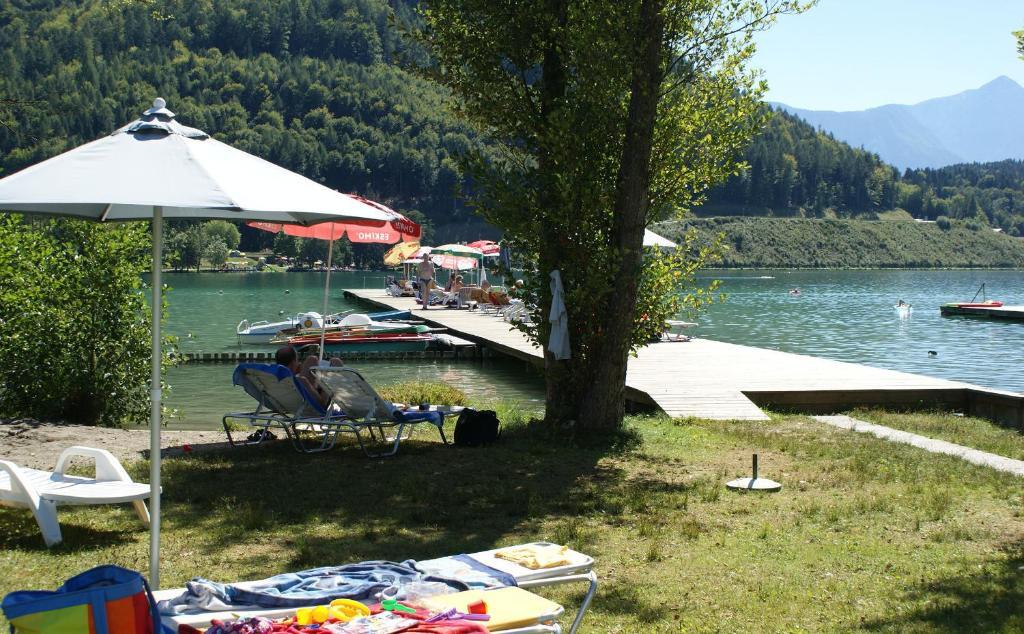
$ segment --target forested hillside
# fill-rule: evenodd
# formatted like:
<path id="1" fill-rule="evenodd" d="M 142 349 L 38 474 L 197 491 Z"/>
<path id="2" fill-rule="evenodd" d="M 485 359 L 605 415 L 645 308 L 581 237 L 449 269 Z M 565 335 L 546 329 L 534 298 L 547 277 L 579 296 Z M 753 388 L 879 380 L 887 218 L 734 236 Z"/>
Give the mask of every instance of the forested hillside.
<path id="1" fill-rule="evenodd" d="M 876 155 L 840 142 L 784 111 L 775 111 L 762 134 L 756 138 L 746 152 L 749 169 L 714 190 L 705 206 L 696 212 L 700 215 L 758 215 L 824 217 L 873 217 L 876 213 L 897 208 L 906 210 L 916 218 L 934 220 L 943 217 L 967 220 L 976 228 L 988 226 L 1001 228 L 1012 236 L 1024 236 L 1024 162 L 1011 160 L 994 163 L 957 165 L 936 169 L 906 170 L 902 175 L 894 168 L 881 162 Z"/>
<path id="2" fill-rule="evenodd" d="M 405 48 L 386 0 L 246 0 L 227 2 L 85 0 L 80 2 L 5 3 L 0 20 L 0 97 L 5 105 L 0 128 L 0 173 L 6 174 L 111 131 L 134 119 L 160 95 L 183 123 L 206 130 L 218 138 L 343 191 L 356 192 L 388 203 L 405 213 L 416 209 L 434 220 L 434 224 L 459 226 L 475 220 L 454 198 L 454 187 L 459 179 L 454 157 L 475 141 L 473 133 L 446 113 L 441 89 L 400 69 L 393 61 L 397 54 L 417 55 Z M 408 4 L 395 3 L 396 23 L 411 18 Z"/>
<path id="3" fill-rule="evenodd" d="M 447 113 L 443 89 L 402 69 L 397 58 L 424 59 L 424 54 L 404 41 L 398 26 L 415 19 L 412 0 L 233 0 L 229 2 L 170 0 L 82 0 L 77 2 L 38 0 L 4 4 L 0 12 L 0 176 L 110 132 L 137 117 L 158 96 L 164 96 L 181 121 L 342 191 L 354 192 L 382 201 L 429 223 L 428 236 L 435 240 L 472 239 L 496 235 L 456 199 L 459 153 L 478 142 L 477 134 Z M 872 154 L 846 145 L 784 112 L 776 112 L 745 154 L 750 168 L 713 191 L 699 215 L 752 215 L 873 218 L 876 213 L 901 207 L 920 219 L 968 219 L 970 228 L 1001 227 L 1010 235 L 1024 235 L 1024 164 L 1018 161 L 899 172 Z M 243 229 L 242 249 L 270 246 L 274 236 Z"/>

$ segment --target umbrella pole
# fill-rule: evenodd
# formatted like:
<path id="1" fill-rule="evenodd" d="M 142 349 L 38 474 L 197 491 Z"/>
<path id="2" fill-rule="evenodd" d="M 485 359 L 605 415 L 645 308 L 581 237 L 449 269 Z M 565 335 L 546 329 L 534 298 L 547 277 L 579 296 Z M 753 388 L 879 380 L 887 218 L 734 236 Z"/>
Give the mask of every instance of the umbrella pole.
<path id="1" fill-rule="evenodd" d="M 161 454 L 161 345 L 162 287 L 162 206 L 154 206 L 152 225 L 152 289 L 153 293 L 152 314 L 152 334 L 150 443 L 150 484 L 151 488 L 150 503 L 151 512 L 150 525 L 150 550 L 149 581 L 153 589 L 159 589 L 159 559 L 161 507 L 160 502 Z"/>
<path id="2" fill-rule="evenodd" d="M 329 296 L 330 280 L 332 265 L 333 247 L 334 239 L 332 238 L 329 243 L 329 247 L 323 303 L 323 308 L 322 329 L 319 350 L 319 359 L 322 361 L 324 357 L 324 351 L 328 305 Z"/>

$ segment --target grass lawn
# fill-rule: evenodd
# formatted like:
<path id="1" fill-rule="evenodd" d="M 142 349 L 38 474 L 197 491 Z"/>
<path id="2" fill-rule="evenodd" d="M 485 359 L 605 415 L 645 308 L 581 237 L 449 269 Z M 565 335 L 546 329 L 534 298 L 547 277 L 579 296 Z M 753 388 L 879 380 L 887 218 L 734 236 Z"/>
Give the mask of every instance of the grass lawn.
<path id="1" fill-rule="evenodd" d="M 582 629 L 587 632 L 1007 631 L 1024 631 L 1024 480 L 947 457 L 826 426 L 800 416 L 780 416 L 768 423 L 675 421 L 664 418 L 630 418 L 627 433 L 583 447 L 549 439 L 522 424 L 507 425 L 501 444 L 487 449 L 446 449 L 425 432 L 390 461 L 368 461 L 352 447 L 313 457 L 296 455 L 287 444 L 166 460 L 164 485 L 163 586 L 174 587 L 197 575 L 223 581 L 259 578 L 290 570 L 370 559 L 427 558 L 543 538 L 568 544 L 596 557 L 601 586 Z M 0 508 L 0 595 L 15 589 L 47 588 L 90 566 L 110 562 L 145 571 L 148 537 L 126 507 L 61 510 L 65 544 L 47 552 L 29 512 Z M 726 492 L 723 482 L 748 473 L 752 451 L 761 454 L 761 474 L 784 483 L 781 493 L 760 495 Z M 581 589 L 565 586 L 542 592 L 567 607 L 566 626 L 581 597 Z M 131 464 L 133 476 L 146 480 L 146 463 Z"/>
<path id="2" fill-rule="evenodd" d="M 1018 460 L 1024 460 L 1024 433 L 996 425 L 986 419 L 967 417 L 949 412 L 920 413 L 892 412 L 881 410 L 855 410 L 848 413 L 853 418 L 965 446 Z"/>

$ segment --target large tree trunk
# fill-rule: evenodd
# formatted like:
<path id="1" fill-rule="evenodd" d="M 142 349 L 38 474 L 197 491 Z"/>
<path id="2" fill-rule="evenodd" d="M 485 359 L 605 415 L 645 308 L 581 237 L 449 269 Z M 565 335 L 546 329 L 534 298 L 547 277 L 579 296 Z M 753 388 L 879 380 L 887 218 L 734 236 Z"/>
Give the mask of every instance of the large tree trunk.
<path id="1" fill-rule="evenodd" d="M 632 71 L 631 93 L 615 196 L 615 217 L 611 239 L 618 252 L 619 263 L 612 281 L 612 290 L 602 318 L 600 350 L 593 357 L 593 379 L 579 405 L 581 425 L 591 429 L 612 429 L 621 425 L 624 416 L 626 372 L 639 282 L 642 269 L 642 242 L 649 202 L 650 175 L 654 128 L 664 71 L 664 31 L 663 0 L 642 0 L 638 19 L 636 63 Z"/>
<path id="2" fill-rule="evenodd" d="M 559 423 L 576 418 L 575 412 L 579 388 L 574 376 L 572 360 L 558 361 L 545 348 L 544 352 L 546 385 L 545 420 L 549 423 Z M 560 48 L 561 36 L 553 34 L 547 38 L 549 45 L 544 54 L 541 82 L 541 125 L 547 126 L 563 103 L 567 88 L 567 78 L 564 59 Z M 538 202 L 543 209 L 560 209 L 564 207 L 560 191 L 552 176 L 558 172 L 553 153 L 557 153 L 559 149 L 543 146 L 538 149 L 538 173 L 541 181 Z M 553 270 L 562 268 L 560 235 L 557 229 L 549 226 L 540 226 L 539 230 L 543 233 L 539 262 L 539 274 L 545 277 Z M 564 29 L 568 20 L 568 0 L 548 0 L 547 13 L 551 18 L 552 31 Z M 549 341 L 550 325 L 547 319 L 552 299 L 548 284 L 543 284 L 539 305 L 545 308 L 540 325 L 541 341 Z"/>

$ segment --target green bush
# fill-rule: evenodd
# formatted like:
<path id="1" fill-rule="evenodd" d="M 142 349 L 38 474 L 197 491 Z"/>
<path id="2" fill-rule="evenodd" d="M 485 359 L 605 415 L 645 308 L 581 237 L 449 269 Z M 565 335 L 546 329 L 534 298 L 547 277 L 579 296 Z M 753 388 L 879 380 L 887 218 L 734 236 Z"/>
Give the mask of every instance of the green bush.
<path id="1" fill-rule="evenodd" d="M 431 404 L 458 405 L 464 406 L 468 404 L 468 396 L 460 390 L 445 383 L 438 383 L 418 381 L 407 381 L 384 386 L 379 391 L 380 396 L 387 400 L 398 403 L 415 404 L 426 402 Z"/>
<path id="2" fill-rule="evenodd" d="M 147 421 L 150 362 L 150 311 L 145 301 L 142 274 L 149 269 L 149 240 L 145 225 L 103 225 L 75 220 L 45 221 L 24 220 L 21 216 L 0 217 L 0 359 L 0 415 L 58 419 L 87 424 L 121 425 Z"/>
<path id="3" fill-rule="evenodd" d="M 941 229 L 945 231 L 950 229 L 952 227 L 950 218 L 944 216 L 940 216 L 936 218 L 936 225 Z"/>

